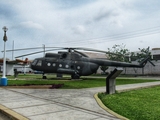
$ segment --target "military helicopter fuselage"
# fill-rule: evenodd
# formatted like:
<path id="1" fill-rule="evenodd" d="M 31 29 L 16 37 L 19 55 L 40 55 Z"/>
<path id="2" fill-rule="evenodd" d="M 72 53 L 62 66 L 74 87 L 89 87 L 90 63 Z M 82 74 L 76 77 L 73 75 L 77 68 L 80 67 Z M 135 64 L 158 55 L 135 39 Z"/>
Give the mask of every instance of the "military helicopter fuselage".
<path id="1" fill-rule="evenodd" d="M 80 52 L 58 52 L 58 54 L 54 53 L 46 53 L 45 57 L 37 58 L 31 63 L 31 67 L 33 70 L 42 71 L 44 72 L 42 73 L 56 73 L 65 74 L 69 74 L 71 75 L 73 79 L 78 78 L 81 76 L 85 76 L 90 75 L 96 72 L 100 65 L 101 66 L 107 66 L 124 67 L 142 67 L 146 64 L 148 57 L 139 64 L 140 65 L 128 63 L 122 62 L 113 61 L 101 59 L 96 59 L 91 58 L 84 54 Z"/>
<path id="2" fill-rule="evenodd" d="M 31 67 L 33 70 L 42 71 L 45 73 L 56 73 L 71 74 L 73 78 L 75 78 L 81 76 L 86 76 L 91 74 L 96 73 L 97 69 L 98 69 L 99 65 L 93 62 L 90 61 L 92 60 L 88 57 L 78 53 L 74 52 L 59 52 L 58 54 L 52 53 L 46 53 L 45 57 L 40 58 L 36 58 L 31 64 Z"/>

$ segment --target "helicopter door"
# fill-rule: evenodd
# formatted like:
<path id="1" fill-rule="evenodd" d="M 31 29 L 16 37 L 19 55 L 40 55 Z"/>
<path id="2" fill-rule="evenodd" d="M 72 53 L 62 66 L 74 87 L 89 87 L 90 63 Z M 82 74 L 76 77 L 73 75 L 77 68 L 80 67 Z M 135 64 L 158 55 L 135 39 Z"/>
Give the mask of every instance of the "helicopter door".
<path id="1" fill-rule="evenodd" d="M 79 70 L 80 66 L 77 66 L 77 63 L 79 59 L 80 59 L 78 55 L 74 53 L 72 53 L 71 56 L 71 69 L 75 71 L 74 72 L 71 77 L 73 78 L 71 79 L 79 79 L 80 75 L 79 74 L 78 68 Z"/>
<path id="2" fill-rule="evenodd" d="M 71 61 L 71 57 L 70 53 L 68 53 L 64 52 L 63 54 L 62 52 L 59 60 L 59 64 L 58 68 L 59 66 L 58 71 L 63 71 L 65 73 L 72 74 L 70 73 L 71 71 L 71 66 L 72 68 Z M 69 73 L 69 71 L 70 71 L 70 72 Z M 73 72 L 73 71 L 72 70 L 72 72 Z"/>

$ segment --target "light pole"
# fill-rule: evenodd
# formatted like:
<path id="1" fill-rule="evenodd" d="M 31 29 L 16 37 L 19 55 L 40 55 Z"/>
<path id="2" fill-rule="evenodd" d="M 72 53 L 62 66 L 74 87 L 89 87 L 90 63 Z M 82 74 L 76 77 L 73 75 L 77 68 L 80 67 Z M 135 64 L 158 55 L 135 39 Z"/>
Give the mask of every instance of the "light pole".
<path id="1" fill-rule="evenodd" d="M 3 75 L 1 79 L 1 84 L 2 86 L 6 86 L 7 84 L 7 79 L 5 74 L 6 72 L 6 54 L 5 56 L 6 52 L 5 46 L 7 46 L 5 44 L 7 40 L 7 36 L 6 33 L 8 29 L 5 25 L 2 29 L 4 30 L 4 34 L 3 38 L 4 44 L 4 50 L 3 63 Z"/>

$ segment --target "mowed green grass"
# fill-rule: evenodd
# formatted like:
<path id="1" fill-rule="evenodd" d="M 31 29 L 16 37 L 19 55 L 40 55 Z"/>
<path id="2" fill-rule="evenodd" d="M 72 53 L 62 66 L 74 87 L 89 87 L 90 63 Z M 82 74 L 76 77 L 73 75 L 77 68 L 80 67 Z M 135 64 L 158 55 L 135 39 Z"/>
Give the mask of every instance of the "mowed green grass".
<path id="1" fill-rule="evenodd" d="M 99 97 L 104 104 L 106 106 L 115 112 L 130 119 L 131 120 L 160 120 L 160 86 L 156 87 L 150 88 L 147 88 L 139 90 L 135 90 L 126 92 L 118 93 L 111 95 L 107 95 L 103 93 L 99 93 Z"/>
<path id="2" fill-rule="evenodd" d="M 82 88 L 86 88 L 99 87 L 106 86 L 106 78 L 104 77 L 98 77 L 94 78 L 93 76 L 89 77 L 81 77 L 81 79 L 79 80 L 72 80 L 71 81 L 70 76 L 65 76 L 62 78 L 56 78 L 56 76 L 54 75 L 47 75 L 47 79 L 42 79 L 42 76 L 40 75 L 30 74 L 26 74 L 28 75 L 20 75 L 18 76 L 18 80 L 14 80 L 14 78 L 13 76 L 9 76 L 8 79 L 8 84 L 9 86 L 14 85 L 46 85 L 59 84 L 63 84 L 62 88 L 78 89 Z M 117 85 L 124 84 L 126 84 L 141 83 L 146 82 L 152 82 L 155 80 L 148 80 L 132 79 L 117 79 L 116 82 Z"/>

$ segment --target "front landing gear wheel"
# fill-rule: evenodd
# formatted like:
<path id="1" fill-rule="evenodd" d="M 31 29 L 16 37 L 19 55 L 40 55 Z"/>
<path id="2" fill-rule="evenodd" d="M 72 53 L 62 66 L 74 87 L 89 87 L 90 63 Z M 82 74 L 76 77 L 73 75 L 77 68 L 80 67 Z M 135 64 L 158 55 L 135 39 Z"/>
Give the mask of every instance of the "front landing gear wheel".
<path id="1" fill-rule="evenodd" d="M 80 76 L 76 74 L 72 74 L 74 75 L 71 75 L 71 79 L 79 79 L 80 77 Z"/>
<path id="2" fill-rule="evenodd" d="M 46 76 L 42 76 L 42 79 L 47 79 L 47 77 Z"/>
<path id="3" fill-rule="evenodd" d="M 46 74 L 45 76 L 45 72 L 44 74 L 43 72 L 42 79 L 47 79 Z"/>

